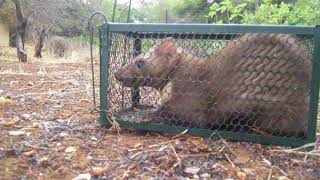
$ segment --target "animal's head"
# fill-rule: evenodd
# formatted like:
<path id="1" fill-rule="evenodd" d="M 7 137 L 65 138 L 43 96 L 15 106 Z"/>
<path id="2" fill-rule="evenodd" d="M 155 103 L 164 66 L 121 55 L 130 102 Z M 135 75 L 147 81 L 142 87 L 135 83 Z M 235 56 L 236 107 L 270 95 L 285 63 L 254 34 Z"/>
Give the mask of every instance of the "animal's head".
<path id="1" fill-rule="evenodd" d="M 158 89 L 163 87 L 168 81 L 168 77 L 172 72 L 176 66 L 179 60 L 179 55 L 177 52 L 176 42 L 172 39 L 165 39 L 159 45 L 154 48 L 151 48 L 147 53 L 136 56 L 131 63 L 120 68 L 114 72 L 116 79 L 121 82 L 124 86 L 131 87 L 146 86 L 153 87 Z"/>

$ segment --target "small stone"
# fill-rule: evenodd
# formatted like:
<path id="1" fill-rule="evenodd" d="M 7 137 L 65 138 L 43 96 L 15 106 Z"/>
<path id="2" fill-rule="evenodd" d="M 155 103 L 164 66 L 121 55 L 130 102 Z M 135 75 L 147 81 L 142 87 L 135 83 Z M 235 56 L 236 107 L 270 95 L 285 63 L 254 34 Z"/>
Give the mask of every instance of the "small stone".
<path id="1" fill-rule="evenodd" d="M 314 169 L 309 168 L 305 171 L 310 172 L 314 172 Z"/>
<path id="2" fill-rule="evenodd" d="M 62 145 L 59 141 L 56 145 L 58 147 Z"/>
<path id="3" fill-rule="evenodd" d="M 35 123 L 32 123 L 32 127 L 35 128 L 41 128 L 41 124 L 37 122 L 33 122 Z"/>
<path id="4" fill-rule="evenodd" d="M 31 119 L 31 115 L 29 114 L 24 114 L 21 116 L 23 120 L 30 120 Z"/>
<path id="5" fill-rule="evenodd" d="M 198 174 L 198 173 L 200 170 L 200 168 L 198 167 L 192 166 L 194 167 L 188 167 L 184 169 L 184 172 L 190 174 L 194 174 L 192 175 Z"/>
<path id="6" fill-rule="evenodd" d="M 60 137 L 64 137 L 69 136 L 69 134 L 64 132 L 63 132 L 59 134 Z"/>
<path id="7" fill-rule="evenodd" d="M 194 176 L 193 174 L 193 179 L 199 179 L 199 176 L 195 174 Z"/>
<path id="8" fill-rule="evenodd" d="M 78 151 L 77 150 L 77 149 L 73 147 L 69 147 L 65 149 L 65 153 L 70 153 Z"/>
<path id="9" fill-rule="evenodd" d="M 19 131 L 9 131 L 9 135 L 14 136 L 19 136 L 27 134 L 23 131 L 17 130 Z"/>
<path id="10" fill-rule="evenodd" d="M 45 168 L 46 167 L 48 166 L 48 157 L 42 157 L 38 162 L 40 166 Z"/>
<path id="11" fill-rule="evenodd" d="M 33 82 L 29 82 L 25 85 L 30 87 L 35 85 L 34 84 Z"/>
<path id="12" fill-rule="evenodd" d="M 96 137 L 92 136 L 91 139 L 93 141 L 98 141 L 98 139 Z"/>
<path id="13" fill-rule="evenodd" d="M 87 174 L 81 174 L 71 180 L 91 180 L 91 174 L 89 173 L 85 173 Z"/>
<path id="14" fill-rule="evenodd" d="M 211 178 L 211 175 L 208 173 L 204 173 L 199 176 L 202 178 Z"/>

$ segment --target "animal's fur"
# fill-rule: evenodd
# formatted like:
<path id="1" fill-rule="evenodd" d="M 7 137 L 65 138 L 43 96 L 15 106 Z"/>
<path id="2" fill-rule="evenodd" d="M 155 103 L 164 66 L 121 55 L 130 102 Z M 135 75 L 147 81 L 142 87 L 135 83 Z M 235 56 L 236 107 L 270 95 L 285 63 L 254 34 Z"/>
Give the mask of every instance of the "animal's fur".
<path id="1" fill-rule="evenodd" d="M 157 121 L 193 127 L 246 131 L 252 131 L 253 128 L 277 135 L 300 136 L 306 131 L 308 119 L 309 96 L 308 91 L 311 78 L 311 55 L 298 41 L 294 36 L 282 34 L 245 34 L 240 37 L 229 42 L 227 46 L 216 56 L 209 59 L 201 59 L 189 54 L 179 53 L 174 40 L 170 39 L 164 40 L 153 52 L 149 52 L 146 57 L 142 54 L 134 58 L 133 62 L 115 71 L 115 77 L 126 86 L 148 86 L 163 91 L 167 89 L 171 90 L 169 98 L 155 111 L 150 114 L 151 118 Z M 169 88 L 164 88 L 169 83 Z"/>
<path id="2" fill-rule="evenodd" d="M 63 37 L 58 36 L 54 36 L 50 39 L 49 46 L 49 51 L 55 55 L 59 57 L 68 56 L 72 55 L 71 54 L 72 49 L 71 44 L 68 40 Z"/>

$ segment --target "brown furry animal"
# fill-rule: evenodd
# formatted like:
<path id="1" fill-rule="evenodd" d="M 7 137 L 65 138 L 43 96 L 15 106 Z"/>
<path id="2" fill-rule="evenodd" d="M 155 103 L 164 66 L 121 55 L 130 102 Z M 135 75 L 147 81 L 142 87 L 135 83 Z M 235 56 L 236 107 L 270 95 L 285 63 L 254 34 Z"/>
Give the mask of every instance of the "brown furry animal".
<path id="1" fill-rule="evenodd" d="M 53 36 L 50 40 L 49 45 L 48 43 L 49 48 L 49 51 L 55 55 L 59 57 L 68 56 L 70 56 L 72 50 L 71 43 L 66 38 L 58 36 Z"/>
<path id="2" fill-rule="evenodd" d="M 162 91 L 170 89 L 170 94 L 157 110 L 149 114 L 153 120 L 177 125 L 192 127 L 251 132 L 266 132 L 274 135 L 293 136 L 302 136 L 307 129 L 309 104 L 309 86 L 311 79 L 311 55 L 298 41 L 294 36 L 282 34 L 245 34 L 240 37 L 229 42 L 227 46 L 216 56 L 209 59 L 201 59 L 189 54 L 182 53 L 173 39 L 165 39 L 155 50 L 144 55 L 142 54 L 134 58 L 133 62 L 119 69 L 114 73 L 115 77 L 127 87 L 149 86 Z"/>

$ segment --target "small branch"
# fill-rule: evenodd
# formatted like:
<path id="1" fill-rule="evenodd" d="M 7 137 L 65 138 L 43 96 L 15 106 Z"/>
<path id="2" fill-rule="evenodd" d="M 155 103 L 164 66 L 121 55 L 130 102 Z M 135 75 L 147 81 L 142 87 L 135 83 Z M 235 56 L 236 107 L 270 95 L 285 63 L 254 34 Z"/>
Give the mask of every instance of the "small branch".
<path id="1" fill-rule="evenodd" d="M 224 154 L 225 156 L 228 161 L 232 166 L 234 168 L 235 167 L 234 163 L 230 160 L 229 156 L 225 153 Z"/>
<path id="2" fill-rule="evenodd" d="M 271 179 L 272 171 L 272 167 L 271 167 L 268 177 L 268 179 L 266 180 L 270 180 Z"/>
<path id="3" fill-rule="evenodd" d="M 320 157 L 320 152 L 319 154 L 310 152 L 295 151 L 281 150 L 268 150 L 271 152 L 281 152 L 291 154 L 306 155 L 308 155 Z"/>

